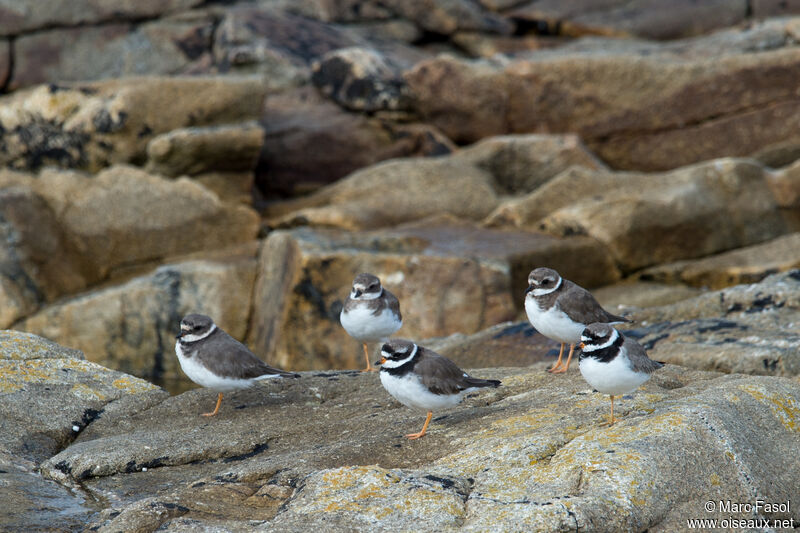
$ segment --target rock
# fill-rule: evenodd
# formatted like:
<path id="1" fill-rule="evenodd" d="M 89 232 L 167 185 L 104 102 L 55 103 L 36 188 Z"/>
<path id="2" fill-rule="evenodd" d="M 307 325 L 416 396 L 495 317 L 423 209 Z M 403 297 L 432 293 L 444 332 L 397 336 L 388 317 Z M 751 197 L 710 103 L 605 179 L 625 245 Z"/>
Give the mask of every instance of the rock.
<path id="1" fill-rule="evenodd" d="M 11 73 L 12 57 L 11 46 L 9 41 L 5 39 L 0 39 L 0 93 L 4 92 L 10 78 Z"/>
<path id="2" fill-rule="evenodd" d="M 690 367 L 734 372 L 786 376 L 800 376 L 800 352 L 796 349 L 800 342 L 800 335 L 794 334 L 794 326 L 800 318 L 800 271 L 794 270 L 771 276 L 756 284 L 737 286 L 705 294 L 667 306 L 651 308 L 636 312 L 633 317 L 639 329 L 634 333 L 649 350 L 652 358 Z"/>
<path id="3" fill-rule="evenodd" d="M 513 31 L 513 24 L 506 19 L 483 9 L 478 3 L 462 0 L 424 0 L 416 2 L 406 2 L 402 0 L 392 0 L 389 7 L 399 15 L 410 20 L 426 31 L 444 35 L 450 35 L 458 31 L 470 30 L 490 33 L 509 34 Z"/>
<path id="4" fill-rule="evenodd" d="M 203 54 L 210 54 L 212 33 L 214 26 L 214 19 L 206 14 L 190 18 L 164 19 L 135 26 L 129 23 L 110 24 L 94 27 L 75 27 L 52 29 L 21 36 L 14 41 L 14 67 L 10 87 L 16 89 L 43 83 L 93 80 L 142 75 L 165 75 L 176 74 L 188 69 Z"/>
<path id="5" fill-rule="evenodd" d="M 779 236 L 785 232 L 785 226 L 765 182 L 763 167 L 750 160 L 722 159 L 680 169 L 661 175 L 617 174 L 592 177 L 586 187 L 575 188 L 589 173 L 565 173 L 547 184 L 548 191 L 541 193 L 562 197 L 573 196 L 575 190 L 581 190 L 581 199 L 549 214 L 539 224 L 540 229 L 555 235 L 589 235 L 606 244 L 623 272 L 628 272 L 654 264 L 698 257 L 757 243 Z M 542 204 L 556 208 L 552 203 Z"/>
<path id="6" fill-rule="evenodd" d="M 574 165 L 600 170 L 606 166 L 596 158 L 575 135 L 511 135 L 505 136 L 491 137 L 459 151 L 453 158 L 467 162 L 492 174 L 499 190 L 506 194 L 522 194 L 532 192 L 556 175 Z"/>
<path id="7" fill-rule="evenodd" d="M 420 62 L 404 74 L 416 110 L 424 120 L 430 122 L 458 143 L 471 143 L 488 136 L 512 133 L 575 133 L 613 169 L 662 170 L 722 156 L 746 156 L 781 146 L 800 145 L 797 116 L 800 111 L 800 102 L 790 89 L 798 83 L 800 52 L 791 40 L 778 48 L 756 53 L 736 50 L 721 57 L 708 57 L 701 54 L 678 55 L 672 47 L 659 54 L 651 50 L 610 52 L 596 49 L 585 52 L 573 51 L 533 52 L 518 60 L 464 61 L 445 56 Z M 697 39 L 690 49 L 701 49 L 705 40 Z"/>
<path id="8" fill-rule="evenodd" d="M 343 111 L 340 107 L 323 98 L 313 89 L 303 88 L 296 91 L 268 96 L 261 123 L 265 130 L 265 139 L 257 173 L 258 188 L 266 193 L 290 196 L 310 192 L 364 167 L 389 158 L 448 154 L 455 149 L 453 143 L 434 128 L 423 124 L 398 124 Z"/>
<path id="9" fill-rule="evenodd" d="M 149 172 L 167 176 L 194 175 L 206 172 L 219 171 L 254 171 L 263 143 L 264 131 L 257 123 L 252 122 L 230 126 L 199 127 L 174 130 L 155 137 L 146 145 L 148 159 L 145 169 Z"/>
<path id="10" fill-rule="evenodd" d="M 719 28 L 729 27 L 744 21 L 749 15 L 746 3 L 720 0 L 698 3 L 691 0 L 678 0 L 667 5 L 654 0 L 636 0 L 632 2 L 621 0 L 608 0 L 600 3 L 591 1 L 575 1 L 541 0 L 536 2 L 531 2 L 510 12 L 509 15 L 518 20 L 541 23 L 561 34 L 569 36 L 592 35 L 604 35 L 622 37 L 633 36 L 651 39 L 672 39 L 704 34 Z"/>
<path id="11" fill-rule="evenodd" d="M 388 226 L 419 219 L 436 214 L 445 213 L 471 220 L 478 220 L 488 215 L 498 202 L 497 196 L 492 186 L 492 177 L 486 172 L 457 160 L 446 158 L 431 159 L 397 159 L 377 164 L 358 171 L 301 201 L 306 207 L 272 221 L 277 227 L 288 227 L 300 225 L 327 226 L 353 230 Z"/>
<path id="12" fill-rule="evenodd" d="M 548 264 L 590 286 L 617 280 L 618 274 L 600 245 L 589 239 L 559 239 L 523 232 L 504 232 L 480 229 L 471 224 L 438 218 L 390 230 L 354 233 L 326 230 L 299 229 L 273 232 L 268 236 L 261 253 L 249 340 L 255 352 L 276 365 L 295 369 L 354 368 L 362 356 L 357 342 L 350 338 L 339 324 L 339 312 L 354 278 L 359 272 L 370 272 L 380 277 L 385 286 L 399 298 L 404 324 L 396 336 L 415 339 L 443 336 L 458 332 L 468 334 L 514 317 L 520 308 L 527 275 L 533 267 Z"/>
<path id="13" fill-rule="evenodd" d="M 4 409 L 0 419 L 3 429 L 0 445 L 4 451 L 34 461 L 40 461 L 57 453 L 75 439 L 86 426 L 103 417 L 125 416 L 147 408 L 164 399 L 167 393 L 147 382 L 87 361 L 78 350 L 65 348 L 35 335 L 13 331 L 2 331 L 0 335 L 0 389 L 3 395 Z"/>
<path id="14" fill-rule="evenodd" d="M 632 310 L 667 305 L 698 296 L 702 292 L 698 289 L 675 283 L 662 283 L 650 281 L 638 281 L 635 275 L 618 283 L 598 288 L 591 292 L 604 308 L 615 314 L 629 315 Z"/>
<path id="15" fill-rule="evenodd" d="M 774 196 L 776 204 L 780 207 L 785 208 L 796 208 L 800 207 L 800 159 L 798 161 L 784 168 L 774 171 L 766 173 L 765 178 L 768 185 Z"/>
<path id="16" fill-rule="evenodd" d="M 511 56 L 530 51 L 547 48 L 557 45 L 554 41 L 549 40 L 545 37 L 535 36 L 511 36 L 495 35 L 471 31 L 459 32 L 451 36 L 452 42 L 473 58 L 491 58 L 497 54 L 511 55 Z"/>
<path id="17" fill-rule="evenodd" d="M 182 317 L 195 311 L 212 316 L 219 326 L 238 339 L 244 339 L 251 306 L 256 264 L 256 244 L 250 243 L 200 258 L 160 266 L 153 272 L 112 287 L 99 288 L 46 307 L 17 324 L 16 328 L 42 335 L 83 351 L 90 360 L 146 378 L 172 380 L 183 377 L 174 351 L 175 335 Z"/>
<path id="18" fill-rule="evenodd" d="M 673 283 L 679 283 L 716 290 L 729 286 L 747 283 L 757 283 L 769 275 L 800 267 L 800 233 L 792 233 L 764 243 L 739 249 L 698 260 L 676 262 L 649 268 L 638 274 L 641 279 Z"/>
<path id="19" fill-rule="evenodd" d="M 144 19 L 156 18 L 165 14 L 192 8 L 202 3 L 202 0 L 169 0 L 165 1 L 155 0 L 80 0 L 51 4 L 48 9 L 37 9 L 41 7 L 33 0 L 3 0 L 0 4 L 0 36 L 28 33 L 45 28 L 64 26 L 89 26 L 111 21 L 136 21 Z"/>
<path id="20" fill-rule="evenodd" d="M 239 203 L 249 205 L 253 205 L 253 190 L 255 181 L 253 172 L 208 172 L 191 177 L 193 180 L 199 183 L 204 187 L 217 195 L 222 202 Z"/>
<path id="21" fill-rule="evenodd" d="M 265 89 L 258 80 L 242 78 L 160 78 L 149 78 L 114 80 L 64 86 L 42 86 L 0 98 L 0 126 L 6 133 L 0 139 L 0 165 L 12 168 L 34 170 L 47 165 L 83 169 L 94 172 L 118 162 L 140 162 L 145 159 L 147 144 L 155 135 L 190 126 L 210 126 L 251 120 L 259 116 Z"/>
<path id="22" fill-rule="evenodd" d="M 267 89 L 275 91 L 288 89 L 308 82 L 311 74 L 310 66 L 315 59 L 333 50 L 360 44 L 354 38 L 330 25 L 306 18 L 274 10 L 248 6 L 237 6 L 225 10 L 224 15 L 216 31 L 214 41 L 214 60 L 220 71 L 247 74 L 257 73 L 263 75 Z"/>
<path id="23" fill-rule="evenodd" d="M 780 503 L 792 498 L 800 470 L 796 462 L 780 460 L 795 448 L 800 384 L 784 378 L 725 375 L 667 366 L 640 390 L 616 403 L 623 421 L 610 429 L 599 426 L 609 408 L 608 398 L 591 392 L 576 370 L 556 379 L 544 372 L 544 363 L 527 368 L 473 371 L 475 375 L 504 380 L 500 389 L 481 393 L 435 419 L 423 441 L 410 442 L 401 435 L 423 422 L 419 413 L 398 405 L 383 391 L 374 375 L 352 372 L 309 374 L 232 394 L 214 421 L 199 419 L 203 403 L 213 402 L 214 391 L 196 390 L 168 399 L 145 412 L 117 420 L 116 425 L 87 429 L 72 445 L 42 465 L 43 475 L 67 483 L 78 480 L 89 494 L 105 494 L 112 503 L 87 525 L 102 531 L 211 529 L 241 531 L 257 527 L 278 531 L 305 531 L 322 527 L 340 530 L 375 529 L 405 532 L 411 520 L 423 530 L 485 530 L 494 528 L 556 531 L 570 527 L 597 529 L 600 520 L 614 530 L 654 528 L 681 529 L 686 522 L 686 509 L 701 508 L 706 501 L 760 499 Z M 768 518 L 797 518 L 797 510 L 768 514 Z"/>
<path id="24" fill-rule="evenodd" d="M 372 112 L 382 110 L 404 110 L 409 108 L 408 91 L 398 69 L 394 68 L 388 64 L 384 57 L 374 50 L 354 47 L 336 50 L 326 54 L 313 66 L 311 80 L 320 91 L 343 107 L 351 111 Z"/>

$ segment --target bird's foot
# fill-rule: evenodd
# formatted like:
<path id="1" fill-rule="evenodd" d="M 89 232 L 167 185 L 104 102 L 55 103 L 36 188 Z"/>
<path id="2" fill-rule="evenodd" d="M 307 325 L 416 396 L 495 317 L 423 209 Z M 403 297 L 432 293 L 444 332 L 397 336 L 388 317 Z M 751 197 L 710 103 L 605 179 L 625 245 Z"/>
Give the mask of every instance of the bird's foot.
<path id="1" fill-rule="evenodd" d="M 599 426 L 604 427 L 610 427 L 615 423 L 620 421 L 620 419 L 615 417 L 611 417 L 610 419 L 603 423 L 599 424 Z"/>
<path id="2" fill-rule="evenodd" d="M 549 373 L 556 374 L 564 373 L 567 371 L 567 367 L 563 366 L 555 366 L 547 370 Z"/>
<path id="3" fill-rule="evenodd" d="M 422 431 L 421 432 L 409 434 L 405 435 L 408 439 L 413 440 L 419 439 L 420 438 L 426 434 L 426 432 Z"/>

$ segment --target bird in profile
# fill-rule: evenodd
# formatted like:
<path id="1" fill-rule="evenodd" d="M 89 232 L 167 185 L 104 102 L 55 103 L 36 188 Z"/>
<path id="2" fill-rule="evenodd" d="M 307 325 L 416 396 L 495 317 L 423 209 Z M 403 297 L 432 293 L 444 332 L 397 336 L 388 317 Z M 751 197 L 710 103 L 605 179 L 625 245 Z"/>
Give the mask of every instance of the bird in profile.
<path id="1" fill-rule="evenodd" d="M 642 346 L 633 339 L 627 338 L 613 327 L 605 323 L 594 323 L 585 328 L 581 337 L 579 364 L 580 372 L 589 385 L 601 393 L 610 395 L 611 405 L 611 413 L 607 425 L 612 425 L 619 420 L 614 417 L 614 396 L 630 393 L 649 380 L 653 372 L 665 365 L 650 359 Z"/>
<path id="2" fill-rule="evenodd" d="M 180 332 L 177 336 L 175 350 L 183 372 L 195 383 L 218 392 L 218 397 L 215 409 L 202 416 L 215 416 L 219 411 L 224 392 L 248 388 L 260 380 L 287 377 L 296 378 L 300 375 L 271 367 L 259 359 L 245 346 L 217 326 L 210 317 L 200 314 L 190 314 L 181 319 Z"/>
<path id="3" fill-rule="evenodd" d="M 340 315 L 340 323 L 349 335 L 362 343 L 367 366 L 363 371 L 372 371 L 376 370 L 371 366 L 367 343 L 383 341 L 402 327 L 402 316 L 397 298 L 390 292 L 383 288 L 379 278 L 369 273 L 363 273 L 356 276 L 353 282 L 351 291 L 345 302 Z"/>
<path id="4" fill-rule="evenodd" d="M 561 343 L 558 360 L 548 372 L 561 373 L 568 371 L 575 347 L 580 342 L 582 332 L 589 324 L 598 323 L 616 324 L 631 321 L 624 317 L 614 315 L 603 309 L 589 291 L 572 282 L 561 277 L 557 271 L 549 268 L 541 267 L 530 272 L 528 279 L 529 284 L 525 292 L 525 308 L 528 319 L 535 329 L 545 336 Z M 570 348 L 566 364 L 562 366 L 562 359 L 566 343 Z"/>
<path id="5" fill-rule="evenodd" d="M 420 346 L 409 340 L 393 339 L 382 345 L 381 358 L 376 364 L 381 364 L 380 377 L 383 387 L 396 399 L 405 406 L 416 409 L 427 410 L 427 417 L 420 432 L 406 435 L 411 440 L 417 439 L 425 435 L 434 410 L 452 407 L 460 403 L 464 395 L 485 387 L 499 387 L 501 381 L 475 378 L 470 376 L 449 359 L 433 351 Z"/>

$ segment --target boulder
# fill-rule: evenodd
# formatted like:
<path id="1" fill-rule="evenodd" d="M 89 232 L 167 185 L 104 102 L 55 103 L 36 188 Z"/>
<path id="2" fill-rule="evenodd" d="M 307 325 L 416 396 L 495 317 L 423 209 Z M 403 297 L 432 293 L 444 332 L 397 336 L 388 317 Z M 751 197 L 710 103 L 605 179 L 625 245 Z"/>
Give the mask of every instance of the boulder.
<path id="1" fill-rule="evenodd" d="M 539 189 L 534 195 L 552 195 L 570 203 L 559 209 L 555 203 L 546 203 L 547 208 L 557 208 L 539 222 L 538 228 L 555 235 L 586 234 L 606 244 L 622 271 L 627 272 L 658 263 L 698 257 L 762 242 L 785 233 L 786 228 L 765 181 L 763 167 L 750 160 L 723 159 L 682 168 L 666 174 L 646 175 L 629 174 L 595 175 L 585 172 L 567 172 L 547 184 L 547 190 Z M 576 189 L 581 195 L 577 202 L 573 202 Z M 586 179 L 587 187 L 575 187 Z"/>
<path id="2" fill-rule="evenodd" d="M 485 9 L 478 3 L 467 0 L 425 0 L 414 2 L 407 2 L 403 0 L 392 0 L 388 3 L 390 9 L 402 17 L 412 21 L 418 26 L 426 31 L 444 35 L 450 35 L 458 31 L 470 30 L 490 33 L 509 34 L 514 30 L 512 22 Z"/>
<path id="3" fill-rule="evenodd" d="M 10 85 L 13 90 L 42 83 L 94 80 L 132 76 L 177 74 L 189 69 L 193 62 L 203 55 L 210 56 L 214 19 L 208 13 L 195 16 L 159 20 L 138 25 L 124 22 L 92 27 L 72 27 L 52 29 L 20 36 L 14 42 L 14 67 Z"/>
<path id="4" fill-rule="evenodd" d="M 670 283 L 678 283 L 715 290 L 734 285 L 759 282 L 768 275 L 800 267 L 800 233 L 793 233 L 759 244 L 738 249 L 701 259 L 688 261 L 681 261 L 651 267 L 639 273 L 638 278 Z"/>
<path id="5" fill-rule="evenodd" d="M 663 306 L 698 296 L 702 291 L 696 288 L 676 283 L 664 283 L 652 281 L 640 281 L 635 274 L 617 283 L 598 288 L 592 291 L 593 295 L 604 308 L 618 315 L 630 315 L 632 311 L 644 308 Z"/>
<path id="6" fill-rule="evenodd" d="M 532 233 L 483 230 L 469 224 L 441 218 L 389 230 L 349 233 L 332 230 L 299 229 L 273 232 L 268 237 L 261 252 L 249 341 L 257 353 L 276 365 L 298 370 L 357 367 L 363 359 L 357 342 L 349 337 L 339 324 L 339 313 L 356 274 L 368 271 L 380 277 L 385 286 L 399 298 L 404 324 L 396 336 L 415 339 L 447 335 L 458 332 L 468 334 L 514 317 L 520 308 L 527 275 L 533 267 L 548 264 L 590 286 L 615 281 L 618 273 L 601 246 L 589 239 L 557 239 Z"/>
<path id="7" fill-rule="evenodd" d="M 778 170 L 767 173 L 765 177 L 768 185 L 774 196 L 776 204 L 780 207 L 785 208 L 796 208 L 800 207 L 800 159 L 792 164 Z"/>
<path id="8" fill-rule="evenodd" d="M 557 0 L 541 0 L 528 3 L 511 11 L 509 15 L 515 19 L 531 23 L 543 24 L 561 34 L 569 36 L 592 35 L 604 35 L 618 37 L 629 37 L 634 36 L 649 39 L 672 39 L 704 34 L 719 28 L 729 27 L 744 21 L 750 16 L 746 2 L 732 2 L 725 0 L 714 0 L 700 3 L 689 0 L 680 0 L 665 4 L 656 0 L 605 0 L 601 2 L 586 0 L 561 1 Z"/>
<path id="9" fill-rule="evenodd" d="M 800 376 L 800 335 L 794 332 L 795 325 L 800 319 L 800 271 L 793 270 L 770 276 L 757 284 L 741 285 L 708 293 L 670 305 L 641 310 L 632 315 L 638 329 L 632 332 L 649 349 L 652 358 L 689 367 L 755 374 L 786 376 Z"/>
<path id="10" fill-rule="evenodd" d="M 488 136 L 511 133 L 575 133 L 612 168 L 658 171 L 722 156 L 745 156 L 800 143 L 800 131 L 797 126 L 800 101 L 791 91 L 800 77 L 800 51 L 792 39 L 759 53 L 734 47 L 734 52 L 717 57 L 695 53 L 705 42 L 699 38 L 688 51 L 671 48 L 656 54 L 648 47 L 640 51 L 596 48 L 585 51 L 532 52 L 517 60 L 466 61 L 444 56 L 420 62 L 404 74 L 416 112 L 458 143 L 471 143 Z M 791 22 L 783 21 L 785 34 Z"/>
<path id="11" fill-rule="evenodd" d="M 253 197 L 255 180 L 254 176 L 254 172 L 208 172 L 196 175 L 191 178 L 199 183 L 204 187 L 218 196 L 220 200 L 224 202 L 245 204 L 249 206 L 253 205 Z"/>
<path id="12" fill-rule="evenodd" d="M 402 124 L 347 112 L 337 105 L 319 95 L 315 89 L 306 87 L 293 91 L 269 96 L 266 101 L 261 123 L 265 131 L 265 139 L 257 170 L 257 182 L 260 190 L 272 195 L 293 196 L 315 190 L 359 169 L 389 158 L 421 156 L 443 155 L 455 150 L 454 144 L 436 129 L 424 124 Z"/>
<path id="13" fill-rule="evenodd" d="M 796 447 L 795 420 L 800 387 L 796 381 L 784 378 L 726 375 L 667 366 L 640 390 L 615 403 L 622 422 L 608 429 L 599 425 L 608 414 L 609 398 L 591 391 L 576 370 L 556 379 L 545 373 L 542 362 L 528 368 L 475 370 L 473 375 L 504 380 L 502 387 L 470 397 L 460 407 L 438 414 L 424 439 L 412 442 L 401 436 L 422 424 L 421 413 L 400 406 L 383 391 L 376 376 L 355 372 L 305 373 L 300 380 L 283 380 L 229 395 L 215 420 L 200 419 L 204 404 L 214 402 L 214 391 L 197 390 L 167 399 L 145 412 L 118 419 L 115 425 L 86 429 L 72 445 L 42 465 L 43 475 L 67 484 L 78 481 L 89 494 L 104 494 L 107 507 L 87 525 L 100 531 L 216 529 L 237 531 L 258 528 L 291 532 L 320 528 L 407 531 L 409 522 L 422 531 L 509 529 L 557 531 L 576 527 L 586 529 L 683 529 L 690 509 L 705 517 L 728 517 L 703 511 L 704 502 L 723 500 L 784 502 L 795 494 L 798 464 L 781 460 Z M 767 512 L 766 517 L 798 520 L 797 510 Z M 750 518 L 748 513 L 733 511 L 734 518 Z"/>
<path id="14" fill-rule="evenodd" d="M 186 174 L 193 175 L 210 172 L 247 172 L 255 169 L 263 145 L 264 131 L 255 121 L 235 125 L 187 128 L 174 130 L 154 137 L 147 145 L 147 162 L 144 168 L 149 172 L 174 177 Z"/>
<path id="15" fill-rule="evenodd" d="M 11 75 L 12 55 L 11 46 L 9 41 L 5 39 L 0 39 L 0 93 L 5 91 Z"/>
<path id="16" fill-rule="evenodd" d="M 40 9 L 41 5 L 34 0 L 3 0 L 0 4 L 0 36 L 15 35 L 53 27 L 66 26 L 89 26 L 112 21 L 136 21 L 153 18 L 181 10 L 187 10 L 202 3 L 202 0 L 75 0 L 59 0 L 49 5 L 47 9 Z"/>
<path id="17" fill-rule="evenodd" d="M 81 84 L 41 86 L 0 98 L 0 127 L 5 133 L 0 139 L 0 165 L 17 169 L 34 170 L 47 165 L 96 171 L 115 163 L 145 161 L 147 144 L 155 135 L 190 126 L 208 126 L 234 123 L 256 119 L 259 115 L 265 89 L 259 80 L 246 78 L 180 77 L 164 78 L 145 78 L 102 81 Z"/>
<path id="18" fill-rule="evenodd" d="M 138 276 L 122 284 L 93 290 L 48 306 L 15 325 L 18 329 L 39 334 L 80 350 L 90 360 L 146 378 L 172 380 L 184 378 L 174 352 L 175 337 L 182 316 L 195 312 L 208 314 L 224 329 L 239 340 L 246 334 L 256 269 L 256 246 L 255 242 L 192 259 L 160 266 L 150 274 Z"/>

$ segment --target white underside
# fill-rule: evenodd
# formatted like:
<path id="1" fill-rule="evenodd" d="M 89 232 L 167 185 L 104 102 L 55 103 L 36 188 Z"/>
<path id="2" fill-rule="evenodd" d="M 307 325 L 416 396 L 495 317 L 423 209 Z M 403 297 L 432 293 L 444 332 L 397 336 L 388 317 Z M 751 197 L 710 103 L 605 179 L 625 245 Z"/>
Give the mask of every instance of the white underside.
<path id="1" fill-rule="evenodd" d="M 185 357 L 179 340 L 175 347 L 176 354 L 179 360 L 183 372 L 194 382 L 201 386 L 206 387 L 219 392 L 224 392 L 243 389 L 250 387 L 257 381 L 265 379 L 277 378 L 281 375 L 275 374 L 269 374 L 260 376 L 254 379 L 240 379 L 221 377 L 211 372 L 205 367 L 197 361 L 196 357 Z"/>
<path id="2" fill-rule="evenodd" d="M 580 361 L 579 368 L 583 377 L 593 388 L 602 393 L 616 396 L 631 392 L 635 390 L 649 379 L 650 375 L 643 372 L 637 373 L 632 370 L 626 356 L 625 358 L 622 353 L 607 363 L 603 363 L 591 357 L 583 357 Z"/>
<path id="3" fill-rule="evenodd" d="M 530 322 L 537 331 L 546 336 L 559 342 L 570 344 L 576 344 L 580 342 L 582 333 L 585 328 L 585 324 L 573 322 L 564 312 L 553 307 L 546 311 L 542 311 L 534 299 L 526 296 L 525 303 L 525 308 L 527 316 Z"/>
<path id="4" fill-rule="evenodd" d="M 346 313 L 343 310 L 340 316 L 340 321 L 343 327 L 349 335 L 358 340 L 364 342 L 377 342 L 385 339 L 402 327 L 402 321 L 397 319 L 396 315 L 388 308 L 384 309 L 379 315 L 373 315 L 371 310 L 366 306 L 358 306 Z"/>
<path id="5" fill-rule="evenodd" d="M 403 376 L 393 376 L 386 372 L 380 372 L 380 377 L 383 387 L 397 400 L 402 404 L 410 408 L 431 411 L 453 407 L 461 402 L 463 395 L 478 389 L 474 388 L 467 389 L 458 394 L 448 395 L 439 395 L 431 393 L 422 383 L 419 377 L 413 373 L 409 373 Z"/>

